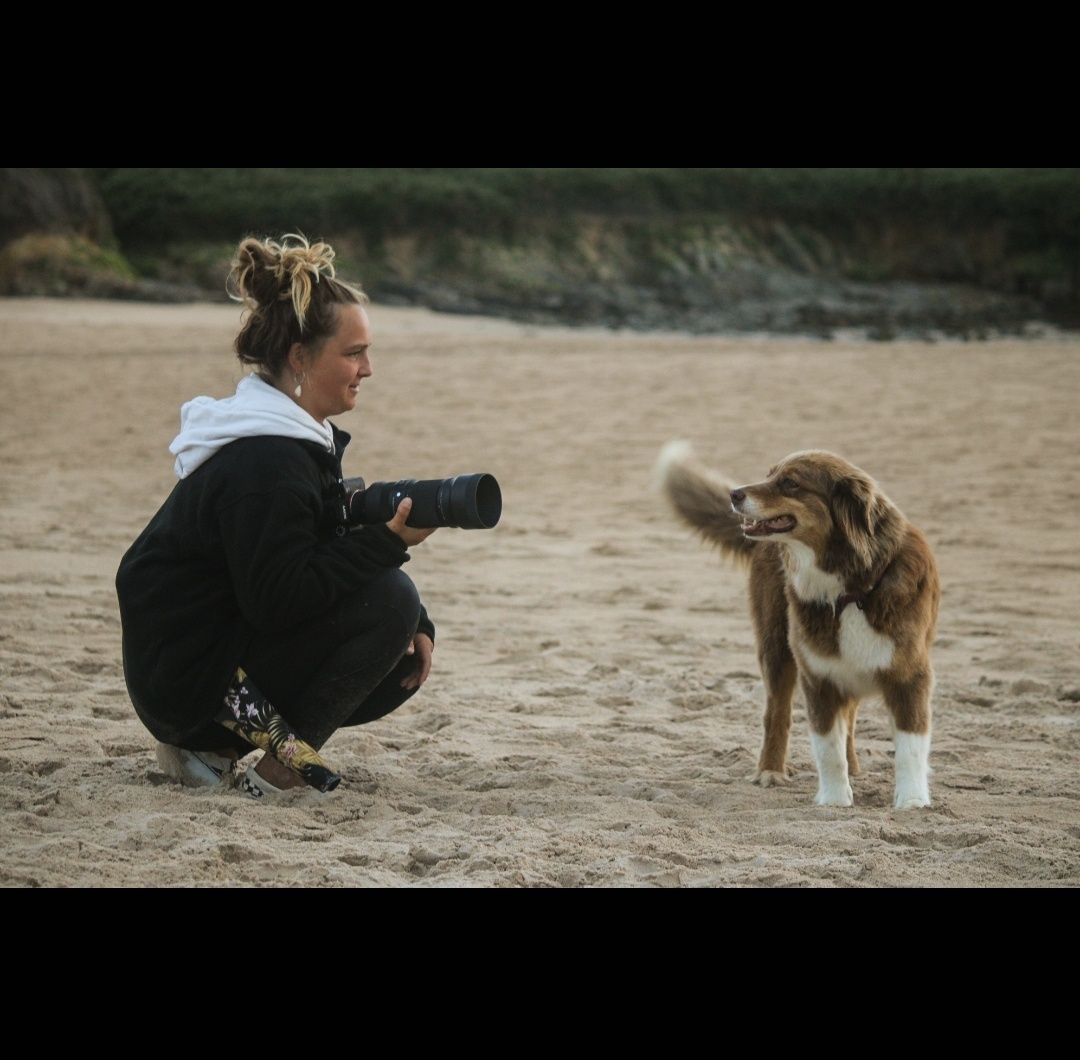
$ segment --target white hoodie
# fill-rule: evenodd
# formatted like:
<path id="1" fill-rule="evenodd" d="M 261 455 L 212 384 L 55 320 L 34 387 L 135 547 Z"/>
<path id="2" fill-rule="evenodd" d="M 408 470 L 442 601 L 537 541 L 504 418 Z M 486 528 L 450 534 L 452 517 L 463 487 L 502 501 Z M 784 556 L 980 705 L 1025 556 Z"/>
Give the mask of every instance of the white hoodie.
<path id="1" fill-rule="evenodd" d="M 234 396 L 219 400 L 204 396 L 197 397 L 183 405 L 180 412 L 181 430 L 168 449 L 177 457 L 174 467 L 176 475 L 183 480 L 224 446 L 238 439 L 256 436 L 272 435 L 314 441 L 330 452 L 334 451 L 333 433 L 329 423 L 316 420 L 285 394 L 252 373 L 239 382 Z"/>

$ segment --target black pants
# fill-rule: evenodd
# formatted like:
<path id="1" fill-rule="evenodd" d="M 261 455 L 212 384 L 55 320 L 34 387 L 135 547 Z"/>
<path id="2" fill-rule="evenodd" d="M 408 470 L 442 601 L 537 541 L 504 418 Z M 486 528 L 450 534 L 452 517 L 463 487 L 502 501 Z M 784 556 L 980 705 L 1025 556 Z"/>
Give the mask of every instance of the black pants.
<path id="1" fill-rule="evenodd" d="M 420 601 L 412 580 L 399 569 L 388 569 L 320 618 L 275 635 L 255 634 L 241 665 L 258 688 L 300 737 L 317 749 L 340 727 L 364 724 L 388 714 L 416 693 L 401 687 L 401 680 L 416 671 L 417 657 L 404 655 L 415 634 L 420 614 Z M 210 722 L 181 745 L 190 750 L 221 750 L 231 747 L 243 755 L 252 750 L 250 743 L 214 722 Z"/>

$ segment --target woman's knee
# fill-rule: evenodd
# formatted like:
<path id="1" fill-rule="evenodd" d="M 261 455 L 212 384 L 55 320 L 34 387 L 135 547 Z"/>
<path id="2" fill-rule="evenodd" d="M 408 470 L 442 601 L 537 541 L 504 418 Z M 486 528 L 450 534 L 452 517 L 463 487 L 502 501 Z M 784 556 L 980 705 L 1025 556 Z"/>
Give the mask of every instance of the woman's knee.
<path id="1" fill-rule="evenodd" d="M 384 580 L 384 584 L 380 590 L 380 600 L 384 605 L 392 608 L 400 614 L 410 634 L 415 633 L 420 618 L 421 604 L 418 592 L 410 577 L 399 569 L 392 569 L 376 580 Z"/>
<path id="2" fill-rule="evenodd" d="M 336 624 L 339 630 L 339 639 L 345 640 L 367 631 L 377 629 L 385 631 L 388 638 L 401 639 L 407 644 L 414 634 L 418 625 L 421 607 L 418 592 L 412 580 L 398 569 L 389 569 L 362 587 L 339 606 Z"/>

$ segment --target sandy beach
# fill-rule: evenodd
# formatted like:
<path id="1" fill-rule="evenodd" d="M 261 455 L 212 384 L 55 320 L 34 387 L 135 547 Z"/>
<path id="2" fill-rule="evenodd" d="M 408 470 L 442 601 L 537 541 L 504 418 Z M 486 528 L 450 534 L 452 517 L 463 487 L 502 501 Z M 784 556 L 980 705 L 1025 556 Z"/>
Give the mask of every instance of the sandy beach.
<path id="1" fill-rule="evenodd" d="M 439 530 L 407 564 L 438 630 L 432 677 L 415 698 L 384 720 L 334 736 L 324 754 L 346 779 L 329 797 L 301 789 L 258 804 L 234 790 L 181 789 L 162 774 L 124 688 L 114 575 L 121 556 L 170 491 L 179 405 L 197 394 L 228 396 L 243 372 L 231 351 L 240 307 L 2 298 L 0 421 L 0 880 L 6 886 L 420 885 L 425 886 L 1044 886 L 1080 884 L 1080 544 L 1079 341 L 1062 339 L 919 343 L 756 337 L 718 338 L 540 327 L 373 305 L 375 377 L 362 388 L 359 409 L 337 420 L 353 436 L 344 471 L 371 480 L 491 471 L 503 486 L 504 518 L 493 532 Z M 830 448 L 868 471 L 935 547 L 944 587 L 935 658 L 932 809 L 892 811 L 892 747 L 884 705 L 868 700 L 859 714 L 860 766 L 853 809 L 817 808 L 806 715 L 797 694 L 790 756 L 798 774 L 789 788 L 764 790 L 749 784 L 759 746 L 763 700 L 742 574 L 679 526 L 651 484 L 660 445 L 684 437 L 736 482 L 759 480 L 777 459 L 799 448 Z"/>

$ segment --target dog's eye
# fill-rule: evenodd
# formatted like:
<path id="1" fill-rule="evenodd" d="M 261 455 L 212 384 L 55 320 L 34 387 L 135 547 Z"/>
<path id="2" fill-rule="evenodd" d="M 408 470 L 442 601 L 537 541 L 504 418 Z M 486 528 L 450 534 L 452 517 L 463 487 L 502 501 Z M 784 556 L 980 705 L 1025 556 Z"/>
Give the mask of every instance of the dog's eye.
<path id="1" fill-rule="evenodd" d="M 788 477 L 784 477 L 779 483 L 780 490 L 786 493 L 791 493 L 799 489 L 798 483 Z"/>

